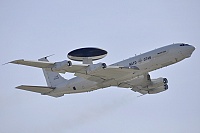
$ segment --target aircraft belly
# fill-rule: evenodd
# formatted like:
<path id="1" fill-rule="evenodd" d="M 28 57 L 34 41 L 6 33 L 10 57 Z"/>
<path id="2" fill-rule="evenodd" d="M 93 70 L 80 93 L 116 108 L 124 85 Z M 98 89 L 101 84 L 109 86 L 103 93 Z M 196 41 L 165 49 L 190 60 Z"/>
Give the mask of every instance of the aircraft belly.
<path id="1" fill-rule="evenodd" d="M 51 93 L 61 93 L 65 94 L 76 93 L 87 92 L 92 91 L 98 89 L 95 82 L 94 82 L 87 80 L 86 80 L 82 78 L 75 78 L 73 79 L 72 80 L 72 81 L 64 87 L 57 88 Z"/>
<path id="2" fill-rule="evenodd" d="M 91 88 L 89 87 L 87 88 L 83 86 L 79 87 L 81 86 L 78 86 L 74 87 L 76 86 L 73 87 L 59 88 L 56 89 L 52 92 L 49 94 L 64 94 L 79 93 L 92 91 L 97 89 L 95 88 Z"/>

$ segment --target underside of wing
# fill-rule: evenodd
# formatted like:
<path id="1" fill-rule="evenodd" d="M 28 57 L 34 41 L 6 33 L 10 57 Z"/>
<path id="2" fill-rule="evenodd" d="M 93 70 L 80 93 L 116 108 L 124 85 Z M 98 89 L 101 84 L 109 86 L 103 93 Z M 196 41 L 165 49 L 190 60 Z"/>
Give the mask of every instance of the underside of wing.
<path id="1" fill-rule="evenodd" d="M 131 88 L 132 91 L 138 92 L 142 94 L 143 94 L 143 95 L 148 93 L 148 90 L 144 90 L 141 86 L 136 86 L 131 83 L 127 82 L 123 82 L 121 83 L 120 83 L 119 87 L 126 88 Z"/>
<path id="2" fill-rule="evenodd" d="M 66 60 L 59 62 L 48 62 L 48 60 L 44 60 L 43 62 L 43 60 L 35 61 L 20 59 L 21 60 L 15 60 L 8 63 L 10 63 L 23 65 L 35 67 L 40 68 L 50 68 L 50 70 L 55 72 L 62 73 L 68 72 L 73 73 L 78 72 L 76 71 L 80 71 L 84 69 L 85 70 L 88 66 L 88 64 L 78 64 L 80 65 L 73 64 L 72 66 L 71 61 L 66 61 Z"/>
<path id="3" fill-rule="evenodd" d="M 132 88 L 133 91 L 138 92 L 142 94 L 147 94 L 148 92 L 148 90 L 147 89 L 143 89 L 150 84 L 151 84 L 151 79 L 149 74 L 148 73 L 144 73 L 144 74 L 131 79 L 126 81 L 122 81 L 118 86 L 118 87 L 127 88 Z"/>
<path id="4" fill-rule="evenodd" d="M 139 76 L 138 76 L 130 80 L 126 81 L 122 81 L 118 86 L 118 87 L 127 88 L 132 88 L 130 89 L 136 92 L 138 92 L 142 94 L 154 94 L 164 91 L 168 89 L 168 84 L 167 86 L 168 80 L 166 78 L 162 78 L 162 77 L 155 79 L 151 79 L 149 74 L 147 73 L 144 74 Z"/>
<path id="5" fill-rule="evenodd" d="M 84 70 L 86 70 L 86 68 L 90 65 L 86 64 L 82 64 L 76 65 L 77 64 L 72 64 L 72 65 L 63 69 L 65 72 L 74 73 Z M 59 72 L 59 71 L 58 70 L 58 72 Z"/>
<path id="6" fill-rule="evenodd" d="M 9 62 L 10 63 L 23 65 L 36 67 L 41 68 L 51 68 L 54 64 L 54 63 L 43 61 L 33 61 L 21 59 L 22 60 L 17 60 Z"/>
<path id="7" fill-rule="evenodd" d="M 39 86 L 34 86 L 22 85 L 15 88 L 28 91 L 35 92 L 43 94 L 46 94 L 54 90 L 56 88 L 51 87 Z"/>

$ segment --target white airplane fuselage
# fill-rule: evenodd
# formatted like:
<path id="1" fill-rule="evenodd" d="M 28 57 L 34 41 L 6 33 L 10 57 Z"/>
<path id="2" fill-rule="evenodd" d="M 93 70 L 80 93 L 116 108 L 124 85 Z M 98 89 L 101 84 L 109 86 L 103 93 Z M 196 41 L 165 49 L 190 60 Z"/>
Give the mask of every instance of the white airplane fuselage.
<path id="1" fill-rule="evenodd" d="M 124 77 L 119 77 L 118 79 L 112 80 L 107 81 L 100 84 L 80 77 L 75 77 L 61 84 L 48 94 L 49 95 L 59 95 L 72 93 L 85 92 L 107 87 L 112 86 L 118 86 L 120 81 L 124 81 L 128 80 L 133 79 L 133 78 L 155 70 L 160 68 L 165 67 L 178 62 L 186 58 L 190 57 L 192 53 L 195 49 L 193 46 L 186 44 L 180 43 L 176 43 L 178 44 L 174 44 L 162 47 L 133 57 L 113 64 L 109 66 L 125 66 L 129 67 L 134 66 L 138 67 L 140 71 L 132 73 L 129 74 Z"/>

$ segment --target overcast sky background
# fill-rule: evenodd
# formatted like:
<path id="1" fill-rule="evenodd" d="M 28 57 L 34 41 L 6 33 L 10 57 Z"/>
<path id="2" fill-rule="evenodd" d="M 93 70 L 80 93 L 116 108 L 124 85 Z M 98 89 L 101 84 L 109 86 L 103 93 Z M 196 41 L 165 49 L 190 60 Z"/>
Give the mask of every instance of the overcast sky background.
<path id="1" fill-rule="evenodd" d="M 25 91 L 15 89 L 15 87 L 22 84 L 31 85 L 46 85 L 42 70 L 35 68 L 11 64 L 0 67 L 0 133 L 22 133 L 26 132 L 31 133 L 40 133 L 44 132 L 53 133 L 74 133 L 85 132 L 108 133 L 112 132 L 119 133 L 130 133 L 134 132 L 139 133 L 189 133 L 200 133 L 200 89 L 199 85 L 200 77 L 200 52 L 199 48 L 200 44 L 200 0 L 153 0 L 149 1 L 141 0 L 125 0 L 121 1 L 113 0 L 103 0 L 99 1 L 91 0 L 61 0 L 57 1 L 41 0 L 0 0 L 0 63 L 2 64 L 17 59 L 27 59 L 36 60 L 47 55 L 56 54 L 48 59 L 52 61 L 61 61 L 67 59 L 66 54 L 70 51 L 77 48 L 89 46 L 102 48 L 108 51 L 108 56 L 99 61 L 110 64 L 162 46 L 177 42 L 183 42 L 191 44 L 196 47 L 192 57 L 176 64 L 150 73 L 152 78 L 167 77 L 169 81 L 169 88 L 167 91 L 153 95 L 148 95 L 138 98 L 139 94 L 127 89 L 112 87 L 87 93 L 69 95 L 59 98 L 55 98 Z M 71 78 L 73 74 L 65 74 L 65 78 Z"/>

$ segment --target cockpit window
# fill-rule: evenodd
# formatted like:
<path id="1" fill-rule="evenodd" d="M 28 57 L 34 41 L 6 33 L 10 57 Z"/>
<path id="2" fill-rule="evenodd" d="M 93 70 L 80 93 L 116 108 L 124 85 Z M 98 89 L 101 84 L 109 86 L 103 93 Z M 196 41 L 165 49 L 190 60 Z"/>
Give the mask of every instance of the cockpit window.
<path id="1" fill-rule="evenodd" d="M 180 46 L 190 46 L 187 44 L 180 44 Z"/>

